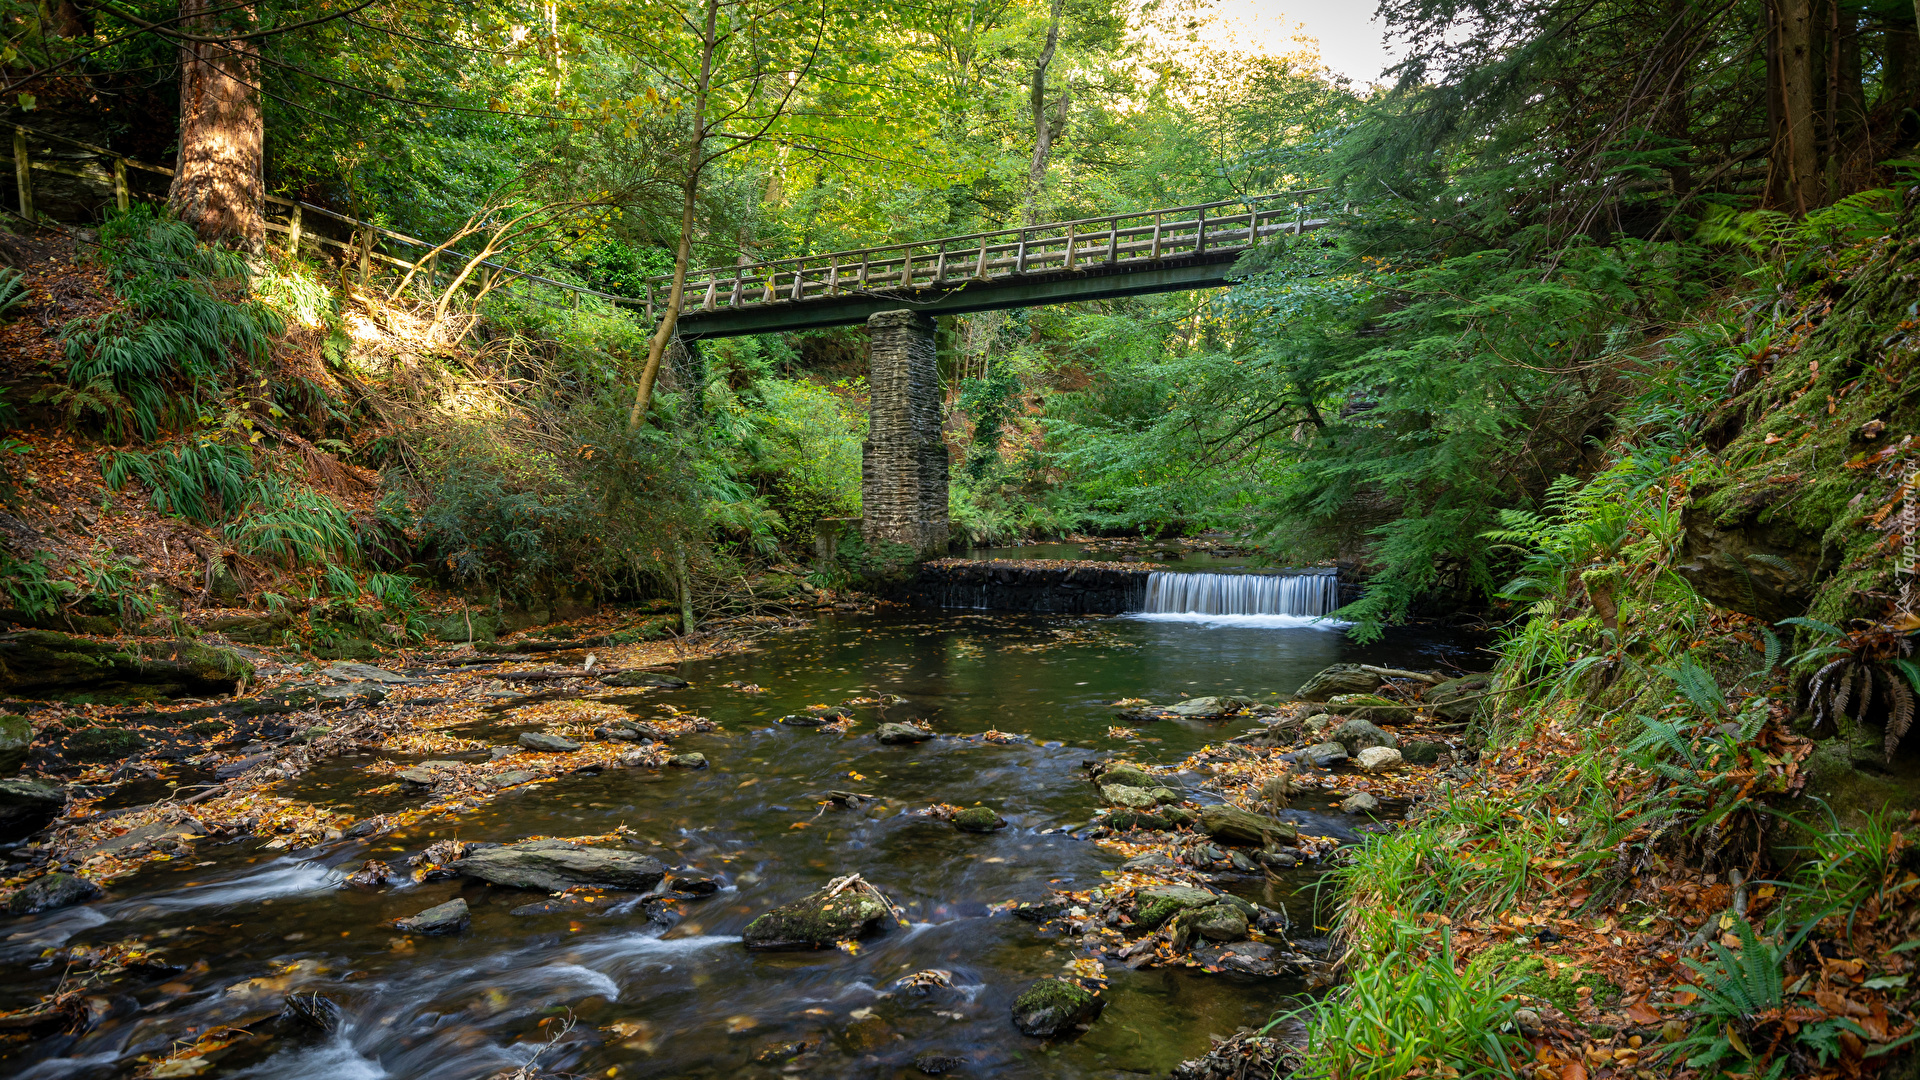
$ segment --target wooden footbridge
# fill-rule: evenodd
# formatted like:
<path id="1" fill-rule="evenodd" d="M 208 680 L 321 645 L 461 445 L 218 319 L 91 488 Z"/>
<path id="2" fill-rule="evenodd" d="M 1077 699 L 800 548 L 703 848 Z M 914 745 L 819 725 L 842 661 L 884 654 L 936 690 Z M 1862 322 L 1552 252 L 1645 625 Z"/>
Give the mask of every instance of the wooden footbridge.
<path id="1" fill-rule="evenodd" d="M 1230 266 L 1253 245 L 1319 228 L 1326 222 L 1309 216 L 1310 201 L 1322 188 L 918 241 L 711 269 L 688 275 L 678 328 L 683 339 L 696 340 L 857 324 L 879 312 L 904 309 L 934 316 L 1225 286 Z M 650 318 L 667 299 L 670 277 L 652 279 L 641 302 Z"/>

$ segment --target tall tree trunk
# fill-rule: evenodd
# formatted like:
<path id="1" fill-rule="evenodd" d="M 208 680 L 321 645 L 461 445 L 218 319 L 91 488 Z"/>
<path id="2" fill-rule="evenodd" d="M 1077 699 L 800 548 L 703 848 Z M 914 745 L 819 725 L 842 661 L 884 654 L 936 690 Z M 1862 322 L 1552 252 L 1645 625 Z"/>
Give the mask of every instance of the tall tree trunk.
<path id="1" fill-rule="evenodd" d="M 1894 103 L 1904 106 L 1911 96 L 1916 78 L 1920 73 L 1920 34 L 1916 34 L 1915 28 L 1891 23 L 1885 27 L 1883 35 L 1883 49 L 1884 63 L 1880 94 L 1875 103 L 1876 111 Z"/>
<path id="2" fill-rule="evenodd" d="M 1821 180 L 1815 103 L 1814 0 L 1778 0 L 1776 32 L 1778 36 L 1777 57 L 1781 103 L 1781 124 L 1776 136 L 1776 172 L 1781 182 L 1780 191 L 1788 208 L 1801 215 L 1818 204 Z"/>
<path id="3" fill-rule="evenodd" d="M 1023 224 L 1036 225 L 1044 213 L 1042 196 L 1045 177 L 1055 139 L 1064 125 L 1067 103 L 1066 91 L 1062 90 L 1058 121 L 1049 117 L 1046 96 L 1047 75 L 1057 47 L 1064 0 L 1053 0 L 1045 45 L 1035 64 L 1030 91 L 1030 104 L 1035 133 L 1035 146 L 1024 193 Z"/>
<path id="4" fill-rule="evenodd" d="M 57 0 L 51 6 L 50 12 L 52 31 L 62 38 L 74 38 L 89 37 L 93 34 L 94 22 L 92 11 L 75 0 Z"/>
<path id="5" fill-rule="evenodd" d="M 701 175 L 706 163 L 705 144 L 707 129 L 706 105 L 712 78 L 712 66 L 717 44 L 716 31 L 719 0 L 707 0 L 702 42 L 701 63 L 693 106 L 694 125 L 688 153 L 687 171 L 683 185 L 683 207 L 673 277 L 666 309 L 649 344 L 648 354 L 628 420 L 628 431 L 636 430 L 650 408 L 653 390 L 666 349 L 673 338 L 684 303 L 685 282 L 691 257 L 691 239 L 694 226 Z"/>
<path id="6" fill-rule="evenodd" d="M 179 218 L 191 225 L 203 241 L 227 243 L 254 253 L 264 250 L 263 192 L 263 120 L 257 87 L 260 75 L 258 53 L 250 41 L 184 42 L 181 51 L 179 150 L 168 205 Z M 253 9 L 224 10 L 216 15 L 204 14 L 211 9 L 227 7 L 216 0 L 181 0 L 182 27 L 195 35 L 214 36 L 224 31 L 242 34 L 254 26 Z"/>

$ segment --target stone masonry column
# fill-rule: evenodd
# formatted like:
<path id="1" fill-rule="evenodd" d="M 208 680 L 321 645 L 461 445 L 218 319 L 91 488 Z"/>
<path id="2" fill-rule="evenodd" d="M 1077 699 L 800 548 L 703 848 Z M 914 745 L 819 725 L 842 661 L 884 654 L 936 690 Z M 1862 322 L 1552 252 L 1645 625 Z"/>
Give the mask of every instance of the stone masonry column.
<path id="1" fill-rule="evenodd" d="M 868 318 L 870 341 L 870 432 L 863 448 L 863 537 L 870 543 L 885 541 L 910 547 L 921 559 L 944 556 L 949 540 L 948 493 L 948 452 L 942 434 L 934 320 L 910 309 L 878 312 Z"/>

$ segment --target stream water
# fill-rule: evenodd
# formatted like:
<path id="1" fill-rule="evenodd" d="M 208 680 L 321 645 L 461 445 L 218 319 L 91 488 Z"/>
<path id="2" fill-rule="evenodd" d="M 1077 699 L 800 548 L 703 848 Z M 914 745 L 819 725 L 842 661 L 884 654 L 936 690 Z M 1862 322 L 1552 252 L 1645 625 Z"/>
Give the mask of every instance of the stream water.
<path id="1" fill-rule="evenodd" d="M 1122 859 L 1066 831 L 1089 821 L 1098 803 L 1080 765 L 1123 749 L 1146 761 L 1171 762 L 1249 726 L 1159 721 L 1133 747 L 1107 736 L 1114 700 L 1233 693 L 1259 697 L 1290 692 L 1320 667 L 1343 660 L 1422 668 L 1474 662 L 1462 645 L 1405 633 L 1362 648 L 1327 627 L 1243 627 L 1124 618 L 1013 617 L 927 613 L 829 617 L 747 653 L 683 665 L 690 689 L 650 693 L 632 706 L 645 717 L 664 701 L 718 721 L 722 730 L 676 742 L 712 760 L 704 772 L 617 770 L 522 789 L 435 830 L 277 857 L 251 838 L 146 869 L 91 905 L 0 924 L 0 1007 L 17 1008 L 54 989 L 63 973 L 43 952 L 59 945 L 143 938 L 189 971 L 162 981 L 104 986 L 90 1031 L 31 1043 L 0 1068 L 18 1080 L 131 1075 L 137 1061 L 219 1024 L 265 1032 L 200 1075 L 327 1080 L 482 1077 L 525 1061 L 571 1014 L 577 1025 L 539 1058 L 541 1068 L 614 1077 L 909 1077 L 928 1051 L 959 1059 L 954 1076 L 1156 1077 L 1242 1025 L 1258 1025 L 1303 990 L 1297 983 L 1175 969 L 1111 970 L 1104 1016 L 1080 1038 L 1045 1044 L 1015 1032 L 1008 1004 L 1031 978 L 1061 971 L 1071 952 L 994 906 L 1059 887 L 1094 888 Z M 540 897 L 452 879 L 364 894 L 338 887 L 339 871 L 376 856 L 396 866 L 438 837 L 510 842 L 530 835 L 600 835 L 625 823 L 642 849 L 722 881 L 718 895 L 680 905 L 680 921 L 663 928 L 627 902 L 598 915 L 510 916 L 509 909 Z M 754 915 L 858 870 L 900 903 L 910 922 L 845 952 L 748 954 L 738 936 Z M 1009 745 L 945 737 L 910 748 L 877 744 L 872 710 L 845 736 L 773 722 L 806 706 L 883 693 L 904 696 L 884 717 L 928 720 L 943 736 L 1005 731 L 1031 737 Z M 380 784 L 349 757 L 290 781 L 282 792 L 373 814 L 407 798 L 352 795 Z M 345 1020 L 332 1037 L 263 1024 L 294 991 L 319 991 L 341 1004 Z M 457 896 L 469 900 L 473 925 L 464 935 L 403 939 L 382 924 Z M 982 836 L 910 812 L 934 802 L 997 807 L 1011 827 Z M 1303 866 L 1246 894 L 1311 919 L 1315 870 Z M 952 972 L 952 987 L 923 996 L 891 991 L 899 977 L 930 967 Z M 885 804 L 857 813 L 816 804 L 832 788 L 878 794 Z M 1296 810 L 1308 833 L 1345 834 L 1357 821 Z M 509 713 L 473 734 L 508 742 L 516 727 Z M 731 681 L 759 684 L 765 694 L 726 687 Z"/>

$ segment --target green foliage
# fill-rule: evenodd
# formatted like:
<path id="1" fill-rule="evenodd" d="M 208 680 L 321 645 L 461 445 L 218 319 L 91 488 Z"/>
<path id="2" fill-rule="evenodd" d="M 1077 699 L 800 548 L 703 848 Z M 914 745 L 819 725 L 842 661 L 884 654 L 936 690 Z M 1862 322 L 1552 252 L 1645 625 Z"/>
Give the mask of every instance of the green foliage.
<path id="1" fill-rule="evenodd" d="M 1461 1077 L 1518 1077 L 1531 1057 L 1526 1041 L 1511 1022 L 1520 1002 L 1511 996 L 1524 985 L 1525 977 L 1464 967 L 1456 962 L 1450 933 L 1441 933 L 1438 942 L 1424 941 L 1418 931 L 1404 926 L 1391 949 L 1352 968 L 1349 981 L 1299 1014 L 1309 1022 L 1303 1072 L 1361 1080 L 1385 1080 L 1405 1076 L 1419 1067 L 1456 1069 Z"/>
<path id="2" fill-rule="evenodd" d="M 172 447 L 148 452 L 121 451 L 102 457 L 102 470 L 109 490 L 120 491 L 131 478 L 149 487 L 155 510 L 202 524 L 211 524 L 229 518 L 246 506 L 255 474 L 251 452 L 245 447 L 209 441 L 184 441 Z"/>
<path id="3" fill-rule="evenodd" d="M 0 590 L 4 590 L 9 606 L 31 617 L 41 617 L 57 611 L 63 600 L 77 594 L 78 588 L 72 582 L 54 577 L 48 552 L 38 552 L 26 558 L 19 558 L 0 550 Z"/>
<path id="4" fill-rule="evenodd" d="M 191 402 L 208 401 L 236 366 L 265 362 L 269 338 L 283 329 L 279 317 L 259 303 L 236 298 L 248 286 L 245 260 L 235 253 L 199 244 L 186 224 L 156 215 L 144 202 L 111 218 L 102 230 L 101 258 L 123 307 L 62 326 L 67 387 L 51 396 L 74 420 L 95 412 L 113 437 L 149 439 L 180 409 L 172 391 L 184 392 Z"/>
<path id="5" fill-rule="evenodd" d="M 1815 924 L 1810 923 L 1784 942 L 1759 936 L 1745 917 L 1733 916 L 1731 920 L 1741 945 L 1736 951 L 1715 940 L 1710 945 L 1712 957 L 1706 963 L 1689 957 L 1686 962 L 1695 972 L 1696 980 L 1681 987 L 1700 997 L 1689 1009 L 1703 1019 L 1688 1036 L 1675 1044 L 1670 1052 L 1690 1068 L 1714 1069 L 1735 1058 L 1747 1076 L 1778 1077 L 1788 1065 L 1786 1057 L 1772 1058 L 1777 1049 L 1749 1036 L 1754 1022 L 1763 1013 L 1780 1009 L 1786 1000 L 1783 972 L 1784 961 L 1799 946 Z M 1800 1032 L 1802 1041 L 1816 1042 L 1824 1032 L 1811 1024 Z"/>
<path id="6" fill-rule="evenodd" d="M 247 512 L 224 527 L 224 536 L 243 553 L 252 557 L 269 559 L 289 567 L 302 563 L 323 564 L 332 571 L 336 562 L 357 562 L 358 548 L 352 516 L 335 500 L 308 487 L 293 487 L 276 475 L 256 479 L 249 489 L 246 500 Z"/>
<path id="7" fill-rule="evenodd" d="M 0 320 L 7 319 L 9 312 L 27 298 L 27 290 L 19 270 L 8 268 L 0 270 Z"/>

